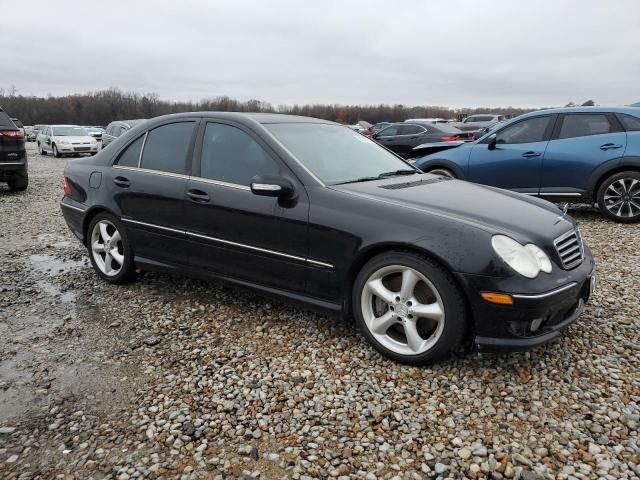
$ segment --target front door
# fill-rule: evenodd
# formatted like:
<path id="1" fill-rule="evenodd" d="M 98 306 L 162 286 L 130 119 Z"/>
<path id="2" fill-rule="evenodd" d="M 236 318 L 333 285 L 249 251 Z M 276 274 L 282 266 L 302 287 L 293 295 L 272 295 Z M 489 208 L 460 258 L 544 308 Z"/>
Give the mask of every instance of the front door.
<path id="1" fill-rule="evenodd" d="M 490 149 L 487 143 L 476 144 L 472 149 L 469 160 L 468 171 L 468 180 L 474 182 L 512 190 L 523 193 L 538 194 L 540 183 L 541 166 L 553 125 L 555 116 L 549 115 L 525 119 L 500 130 L 496 132 L 496 144 L 494 149 Z"/>
<path id="2" fill-rule="evenodd" d="M 561 125 L 556 128 L 556 133 L 548 145 L 544 158 L 542 172 L 540 196 L 552 196 L 577 197 L 587 194 L 591 184 L 590 179 L 598 167 L 617 162 L 624 154 L 628 137 L 613 114 L 599 113 L 574 113 L 562 115 L 559 121 Z"/>
<path id="3" fill-rule="evenodd" d="M 308 199 L 304 187 L 280 160 L 261 140 L 245 127 L 226 121 L 210 121 L 202 124 L 192 176 L 188 181 L 185 201 L 187 230 L 191 260 L 195 267 L 202 268 L 239 280 L 295 291 L 305 291 L 306 259 L 308 248 Z M 288 178 L 295 185 L 296 197 L 293 201 L 282 201 L 276 198 L 254 195 L 250 189 L 251 179 L 257 175 L 276 175 Z"/>
<path id="4" fill-rule="evenodd" d="M 399 133 L 402 125 L 398 124 L 394 124 L 387 127 L 374 136 L 374 139 L 380 144 L 392 151 L 399 154 L 402 148 L 400 144 L 402 139 Z"/>

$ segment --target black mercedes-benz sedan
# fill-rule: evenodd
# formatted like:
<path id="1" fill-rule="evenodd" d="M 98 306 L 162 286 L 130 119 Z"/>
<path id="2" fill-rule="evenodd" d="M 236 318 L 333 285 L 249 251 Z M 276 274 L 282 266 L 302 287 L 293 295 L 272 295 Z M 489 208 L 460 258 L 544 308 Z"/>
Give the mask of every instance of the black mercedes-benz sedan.
<path id="1" fill-rule="evenodd" d="M 488 351 L 530 348 L 553 339 L 581 314 L 595 284 L 595 264 L 574 220 L 549 202 L 494 188 L 423 173 L 368 138 L 332 122 L 284 115 L 202 112 L 161 116 L 136 126 L 94 157 L 71 161 L 65 170 L 62 212 L 71 230 L 87 248 L 95 272 L 107 282 L 122 283 L 132 280 L 137 269 L 179 273 L 205 279 L 220 279 L 325 311 L 353 317 L 364 337 L 385 356 L 411 364 L 425 364 L 467 347 Z"/>

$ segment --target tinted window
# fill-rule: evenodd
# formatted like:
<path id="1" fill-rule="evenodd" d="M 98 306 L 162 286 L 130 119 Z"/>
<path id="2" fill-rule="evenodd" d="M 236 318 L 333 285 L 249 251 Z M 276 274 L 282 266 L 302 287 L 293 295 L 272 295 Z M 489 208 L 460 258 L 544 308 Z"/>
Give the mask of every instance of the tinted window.
<path id="1" fill-rule="evenodd" d="M 468 117 L 465 121 L 465 123 L 474 122 L 486 122 L 491 121 L 495 118 L 492 116 L 484 116 L 480 115 L 482 116 L 474 116 Z"/>
<path id="2" fill-rule="evenodd" d="M 640 131 L 640 118 L 629 115 L 623 114 L 618 114 L 618 117 L 622 123 L 626 131 Z"/>
<path id="3" fill-rule="evenodd" d="M 611 131 L 611 126 L 605 114 L 572 114 L 564 116 L 562 126 L 558 137 L 562 139 L 608 133 Z"/>
<path id="4" fill-rule="evenodd" d="M 504 129 L 497 133 L 497 143 L 502 144 L 515 144 L 539 142 L 544 140 L 545 136 L 545 132 L 549 124 L 551 117 L 537 117 L 519 122 Z"/>
<path id="5" fill-rule="evenodd" d="M 161 126 L 149 131 L 147 137 L 145 144 L 140 167 L 148 169 L 182 174 L 186 173 L 187 156 L 195 122 L 178 122 Z"/>
<path id="6" fill-rule="evenodd" d="M 279 171 L 278 165 L 264 150 L 261 146 L 246 133 L 238 128 L 223 124 L 209 123 L 206 128 L 203 141 L 201 163 L 201 177 L 241 185 L 249 186 L 253 177 L 257 175 L 277 175 Z"/>
<path id="7" fill-rule="evenodd" d="M 400 128 L 400 125 L 393 125 L 386 128 L 385 128 L 378 133 L 378 136 L 393 136 L 398 135 L 398 132 Z"/>
<path id="8" fill-rule="evenodd" d="M 402 135 L 415 135 L 423 132 L 427 129 L 417 125 L 404 125 L 400 127 L 399 134 Z"/>
<path id="9" fill-rule="evenodd" d="M 3 128 L 8 128 L 12 129 L 15 128 L 13 123 L 10 118 L 6 112 L 0 110 L 0 127 Z"/>
<path id="10" fill-rule="evenodd" d="M 128 146 L 118 157 L 117 164 L 121 166 L 137 167 L 139 159 L 140 151 L 142 147 L 144 136 L 142 136 Z"/>

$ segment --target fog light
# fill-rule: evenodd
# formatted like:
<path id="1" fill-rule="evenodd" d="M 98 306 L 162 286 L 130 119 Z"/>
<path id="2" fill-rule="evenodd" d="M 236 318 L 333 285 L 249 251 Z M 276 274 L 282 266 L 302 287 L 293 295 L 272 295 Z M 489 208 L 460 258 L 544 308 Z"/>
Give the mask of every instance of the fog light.
<path id="1" fill-rule="evenodd" d="M 481 295 L 484 300 L 491 303 L 505 305 L 513 305 L 514 301 L 512 295 L 502 293 L 488 292 L 481 292 Z"/>
<path id="2" fill-rule="evenodd" d="M 531 322 L 530 331 L 533 332 L 537 331 L 541 325 L 544 319 L 542 318 L 538 318 L 540 319 L 535 319 Z"/>

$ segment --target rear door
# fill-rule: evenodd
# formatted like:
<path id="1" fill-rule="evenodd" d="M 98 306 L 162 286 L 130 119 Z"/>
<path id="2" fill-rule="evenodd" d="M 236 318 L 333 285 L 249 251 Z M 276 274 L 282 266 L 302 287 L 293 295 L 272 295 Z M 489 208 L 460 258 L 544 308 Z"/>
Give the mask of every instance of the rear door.
<path id="1" fill-rule="evenodd" d="M 191 158 L 195 136 L 199 119 L 193 118 L 170 122 L 154 127 L 131 142 L 119 153 L 107 185 L 120 209 L 134 248 L 135 255 L 165 263 L 186 263 L 184 195 L 191 164 Z"/>
<path id="2" fill-rule="evenodd" d="M 488 139 L 482 143 L 474 145 L 470 154 L 468 170 L 468 180 L 479 183 L 512 190 L 523 193 L 532 194 L 538 194 L 540 183 L 540 177 L 542 162 L 553 127 L 556 115 L 541 115 L 512 124 L 496 132 L 496 142 L 495 149 L 489 149 Z"/>
<path id="3" fill-rule="evenodd" d="M 540 196 L 574 196 L 578 197 L 588 193 L 591 178 L 597 168 L 608 163 L 616 163 L 624 154 L 628 138 L 615 115 L 606 113 L 571 113 L 561 115 L 545 153 L 543 162 Z"/>
<path id="4" fill-rule="evenodd" d="M 187 232 L 191 260 L 194 266 L 207 269 L 229 277 L 282 289 L 301 292 L 305 290 L 306 260 L 308 249 L 308 216 L 309 206 L 306 190 L 292 173 L 258 136 L 242 125 L 231 122 L 215 120 L 203 122 L 193 173 L 187 184 L 185 217 L 189 225 Z M 297 195 L 294 200 L 283 201 L 278 198 L 254 195 L 250 189 L 251 179 L 257 175 L 274 175 L 284 177 L 293 183 Z"/>

